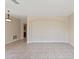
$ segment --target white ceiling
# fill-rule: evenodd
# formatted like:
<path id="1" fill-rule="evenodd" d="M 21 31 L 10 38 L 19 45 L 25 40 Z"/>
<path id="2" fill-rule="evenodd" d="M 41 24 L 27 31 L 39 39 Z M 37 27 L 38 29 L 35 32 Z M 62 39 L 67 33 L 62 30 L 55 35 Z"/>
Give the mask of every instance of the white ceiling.
<path id="1" fill-rule="evenodd" d="M 74 7 L 73 4 L 74 6 L 74 0 L 16 0 L 21 4 L 18 4 L 18 5 L 14 3 L 10 0 L 5 0 L 6 2 L 5 1 L 6 10 L 6 14 L 8 9 L 9 9 L 11 13 L 12 16 L 15 16 L 20 19 L 25 19 L 27 15 L 28 16 L 68 16 L 73 13 L 74 8 L 73 10 Z"/>

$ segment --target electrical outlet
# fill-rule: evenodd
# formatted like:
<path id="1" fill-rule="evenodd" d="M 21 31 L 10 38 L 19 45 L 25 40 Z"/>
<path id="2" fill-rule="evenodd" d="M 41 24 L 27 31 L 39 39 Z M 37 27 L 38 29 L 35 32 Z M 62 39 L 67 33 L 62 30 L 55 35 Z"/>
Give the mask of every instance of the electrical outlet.
<path id="1" fill-rule="evenodd" d="M 16 39 L 17 39 L 17 35 L 13 35 L 13 40 Z"/>

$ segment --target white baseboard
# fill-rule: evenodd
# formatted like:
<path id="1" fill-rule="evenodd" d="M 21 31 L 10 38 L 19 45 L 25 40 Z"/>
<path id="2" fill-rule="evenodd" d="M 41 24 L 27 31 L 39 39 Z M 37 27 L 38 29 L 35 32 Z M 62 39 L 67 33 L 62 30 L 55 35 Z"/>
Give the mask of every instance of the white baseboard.
<path id="1" fill-rule="evenodd" d="M 27 43 L 70 43 L 66 41 L 67 42 L 61 41 L 27 41 Z"/>
<path id="2" fill-rule="evenodd" d="M 10 42 L 5 42 L 5 44 L 9 44 L 16 41 L 21 40 L 23 39 L 15 39 L 17 40 L 8 41 Z"/>

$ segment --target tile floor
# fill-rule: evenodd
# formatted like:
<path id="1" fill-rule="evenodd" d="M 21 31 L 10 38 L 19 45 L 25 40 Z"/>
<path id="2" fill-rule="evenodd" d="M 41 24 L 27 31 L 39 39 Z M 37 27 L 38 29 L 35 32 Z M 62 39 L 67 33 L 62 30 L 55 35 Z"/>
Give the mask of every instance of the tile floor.
<path id="1" fill-rule="evenodd" d="M 66 43 L 34 43 L 26 44 L 26 42 L 22 41 L 19 41 L 6 45 L 5 49 L 6 47 L 6 54 L 5 52 L 6 56 L 5 54 L 5 59 L 74 59 L 74 48 L 70 45 Z"/>

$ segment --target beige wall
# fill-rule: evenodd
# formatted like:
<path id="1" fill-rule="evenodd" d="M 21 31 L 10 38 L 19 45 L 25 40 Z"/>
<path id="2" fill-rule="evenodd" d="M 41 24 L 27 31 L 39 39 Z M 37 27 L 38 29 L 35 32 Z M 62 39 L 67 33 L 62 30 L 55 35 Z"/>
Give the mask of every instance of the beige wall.
<path id="1" fill-rule="evenodd" d="M 17 19 L 12 17 L 11 19 L 13 20 L 10 22 L 5 22 L 5 42 L 6 44 L 20 39 L 20 36 L 21 32 L 20 34 L 21 30 L 21 24 L 20 20 Z M 15 35 L 17 35 L 17 39 L 13 40 L 13 35 L 17 34 Z"/>
<path id="2" fill-rule="evenodd" d="M 27 35 L 28 33 L 28 42 L 69 42 L 69 35 L 68 22 L 67 24 L 68 20 L 68 17 L 28 17 L 27 22 L 28 30 Z"/>
<path id="3" fill-rule="evenodd" d="M 69 42 L 73 47 L 74 45 L 74 14 L 73 14 L 69 16 L 69 30 L 70 28 L 69 33 Z"/>
<path id="4" fill-rule="evenodd" d="M 23 24 L 26 23 L 27 25 L 27 41 L 30 42 L 67 42 L 73 45 L 74 45 L 74 32 L 73 34 L 74 30 L 73 31 L 74 27 L 74 25 L 73 21 L 74 23 L 73 15 L 66 17 L 62 16 L 64 17 L 40 17 L 42 16 L 37 17 L 33 16 L 35 17 L 28 16 L 26 20 L 23 20 L 21 21 L 14 18 L 12 22 L 6 22 L 6 26 L 5 24 L 6 28 L 5 32 L 6 30 L 6 43 L 12 42 L 17 40 L 20 39 L 23 39 Z M 12 38 L 13 34 L 17 34 L 18 38 L 18 39 L 14 40 Z"/>

